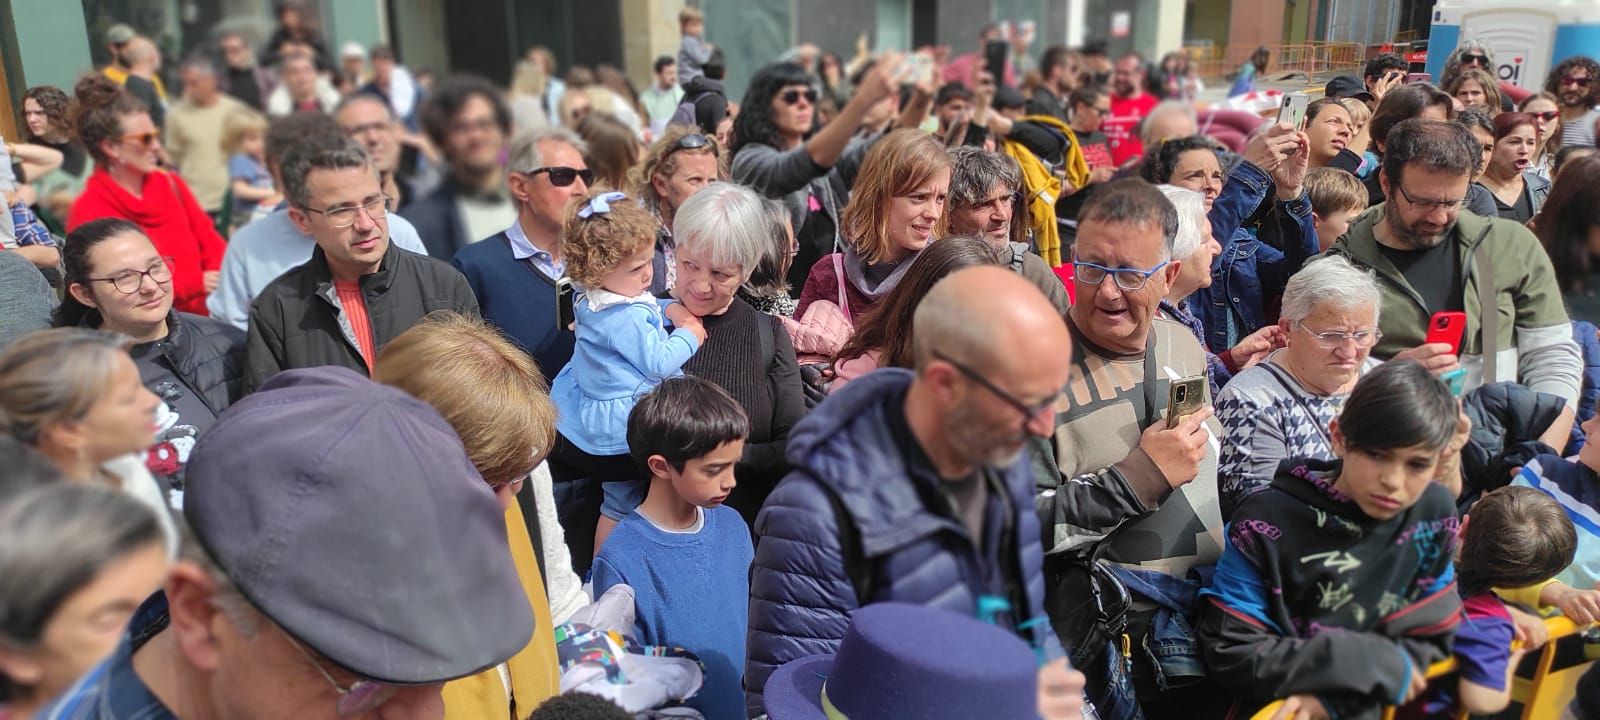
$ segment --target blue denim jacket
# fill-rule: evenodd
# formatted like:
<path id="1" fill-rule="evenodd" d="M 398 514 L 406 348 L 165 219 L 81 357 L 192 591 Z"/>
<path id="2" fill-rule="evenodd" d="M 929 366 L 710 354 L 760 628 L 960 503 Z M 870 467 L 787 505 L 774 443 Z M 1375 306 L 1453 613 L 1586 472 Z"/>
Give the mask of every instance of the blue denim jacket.
<path id="1" fill-rule="evenodd" d="M 1275 210 L 1292 221 L 1292 226 L 1284 232 L 1284 248 L 1280 249 L 1263 242 L 1242 225 L 1269 196 L 1274 186 L 1266 172 L 1249 162 L 1240 162 L 1233 170 L 1209 214 L 1215 238 L 1227 238 L 1212 266 L 1213 285 L 1195 292 L 1188 300 L 1190 310 L 1201 320 L 1206 330 L 1205 344 L 1214 353 L 1224 352 L 1239 340 L 1267 324 L 1267 299 L 1281 294 L 1290 276 L 1319 251 L 1310 204 L 1305 194 L 1292 201 L 1280 202 Z M 1230 330 L 1230 314 L 1240 320 Z"/>
<path id="2" fill-rule="evenodd" d="M 1155 669 L 1155 681 L 1163 690 L 1200 682 L 1207 674 L 1193 626 L 1197 616 L 1197 600 L 1200 589 L 1208 584 L 1215 566 L 1195 567 L 1186 578 L 1178 578 L 1160 572 L 1132 569 L 1124 566 L 1110 565 L 1112 570 L 1133 595 L 1154 603 L 1157 607 L 1151 620 L 1149 634 L 1139 641 Z"/>

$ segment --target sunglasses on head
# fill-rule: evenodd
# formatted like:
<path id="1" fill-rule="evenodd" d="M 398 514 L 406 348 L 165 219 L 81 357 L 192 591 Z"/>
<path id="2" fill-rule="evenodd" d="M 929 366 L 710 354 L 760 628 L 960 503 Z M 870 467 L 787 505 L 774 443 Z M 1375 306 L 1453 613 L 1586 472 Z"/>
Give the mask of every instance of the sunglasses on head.
<path id="1" fill-rule="evenodd" d="M 147 147 L 154 145 L 159 138 L 159 133 L 153 131 L 142 133 L 125 135 L 120 138 L 123 142 L 131 141 L 136 141 Z"/>
<path id="2" fill-rule="evenodd" d="M 792 89 L 785 92 L 779 96 L 784 103 L 790 105 L 798 104 L 800 98 L 804 97 L 809 104 L 816 104 L 818 97 L 818 92 L 814 89 L 809 88 L 804 90 Z"/>
<path id="3" fill-rule="evenodd" d="M 670 149 L 674 152 L 682 150 L 695 150 L 709 147 L 713 142 L 703 134 L 695 133 L 682 136 Z"/>
<path id="4" fill-rule="evenodd" d="M 592 169 L 579 169 L 568 167 L 542 167 L 524 172 L 529 178 L 541 174 L 548 174 L 551 184 L 556 187 L 566 187 L 572 185 L 576 179 L 582 178 L 586 186 L 594 184 L 595 175 Z"/>

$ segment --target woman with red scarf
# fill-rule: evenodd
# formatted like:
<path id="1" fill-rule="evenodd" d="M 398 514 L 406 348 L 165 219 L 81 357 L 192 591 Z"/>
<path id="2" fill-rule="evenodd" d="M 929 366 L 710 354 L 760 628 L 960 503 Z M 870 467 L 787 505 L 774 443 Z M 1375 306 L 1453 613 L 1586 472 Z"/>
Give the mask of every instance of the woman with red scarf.
<path id="1" fill-rule="evenodd" d="M 216 287 L 226 244 L 184 181 L 176 173 L 163 169 L 159 131 L 142 102 L 101 76 L 89 76 L 79 82 L 75 89 L 79 107 L 76 124 L 80 141 L 95 159 L 95 169 L 69 214 L 67 225 L 69 231 L 87 222 L 106 217 L 120 217 L 134 222 L 145 232 L 171 267 L 175 310 L 207 316 L 206 295 Z"/>

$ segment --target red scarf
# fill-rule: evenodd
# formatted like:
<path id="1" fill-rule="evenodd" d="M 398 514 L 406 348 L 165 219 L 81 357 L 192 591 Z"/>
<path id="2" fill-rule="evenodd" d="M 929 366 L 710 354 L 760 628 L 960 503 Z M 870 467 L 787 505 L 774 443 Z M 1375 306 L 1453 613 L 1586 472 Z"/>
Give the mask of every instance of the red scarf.
<path id="1" fill-rule="evenodd" d="M 68 232 L 89 221 L 109 217 L 119 217 L 133 222 L 143 229 L 162 256 L 168 258 L 173 276 L 174 306 L 176 310 L 207 316 L 203 272 L 220 270 L 226 244 L 181 178 L 164 170 L 145 174 L 140 196 L 136 197 L 115 182 L 105 169 L 96 169 L 86 183 L 85 189 L 71 209 L 68 220 Z"/>

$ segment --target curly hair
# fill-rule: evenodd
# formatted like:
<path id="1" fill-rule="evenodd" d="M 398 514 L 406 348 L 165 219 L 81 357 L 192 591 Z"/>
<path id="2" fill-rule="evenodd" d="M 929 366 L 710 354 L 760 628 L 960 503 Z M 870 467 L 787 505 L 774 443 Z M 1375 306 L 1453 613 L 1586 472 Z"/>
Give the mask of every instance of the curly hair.
<path id="1" fill-rule="evenodd" d="M 677 158 L 679 154 L 709 154 L 718 161 L 717 181 L 726 179 L 722 153 L 714 135 L 705 134 L 698 126 L 672 125 L 649 147 L 643 161 L 633 166 L 628 175 L 628 183 L 638 199 L 648 207 L 658 207 L 661 200 L 652 183 L 655 177 L 671 178 L 678 170 Z M 679 143 L 685 138 L 693 135 L 700 135 L 705 138 L 707 144 L 697 148 L 680 148 Z"/>
<path id="2" fill-rule="evenodd" d="M 1590 80 L 1587 96 L 1584 103 L 1588 108 L 1600 104 L 1600 63 L 1586 56 L 1577 55 L 1563 60 L 1554 67 L 1547 76 L 1544 87 L 1545 91 L 1560 98 L 1561 84 L 1562 78 L 1572 71 L 1578 69 L 1586 70 Z"/>
<path id="3" fill-rule="evenodd" d="M 624 258 L 655 242 L 659 222 L 652 214 L 630 198 L 622 198 L 609 203 L 609 212 L 592 214 L 587 218 L 578 217 L 579 210 L 601 195 L 613 191 L 596 188 L 568 205 L 564 213 L 565 220 L 562 235 L 562 251 L 567 276 L 586 289 L 597 289 L 605 275 L 616 269 Z"/>
<path id="4" fill-rule="evenodd" d="M 886 134 L 867 151 L 856 179 L 851 200 L 841 214 L 839 226 L 842 235 L 850 240 L 861 257 L 869 263 L 879 262 L 887 256 L 891 245 L 888 208 L 893 198 L 910 194 L 931 181 L 941 170 L 949 172 L 953 162 L 941 143 L 930 134 L 916 129 L 901 129 Z M 942 212 L 932 235 L 936 238 L 944 236 L 949 214 Z"/>
<path id="5" fill-rule="evenodd" d="M 122 132 L 122 119 L 127 116 L 148 112 L 148 108 L 142 101 L 102 74 L 85 75 L 76 85 L 74 91 L 77 102 L 77 112 L 73 119 L 79 141 L 87 150 L 98 165 L 107 165 L 110 161 L 100 146 L 102 142 L 118 138 Z"/>
<path id="6" fill-rule="evenodd" d="M 58 131 L 64 136 L 69 138 L 73 136 L 75 127 L 70 112 L 70 99 L 63 90 L 54 86 L 42 85 L 29 88 L 23 95 L 24 103 L 30 99 L 38 103 L 45 114 L 50 127 Z M 29 142 L 37 142 L 44 139 L 24 127 L 25 137 Z"/>
<path id="7" fill-rule="evenodd" d="M 1140 169 L 1140 177 L 1152 184 L 1169 184 L 1183 154 L 1190 151 L 1202 150 L 1217 154 L 1217 149 L 1214 141 L 1204 135 L 1195 135 L 1187 137 L 1177 138 L 1147 148 Z"/>
<path id="8" fill-rule="evenodd" d="M 784 88 L 796 85 L 810 85 L 810 77 L 800 65 L 790 62 L 780 62 L 765 66 L 751 79 L 733 126 L 730 154 L 735 155 L 747 144 L 764 144 L 779 148 L 781 142 L 780 135 L 772 120 L 771 111 L 772 101 Z"/>

